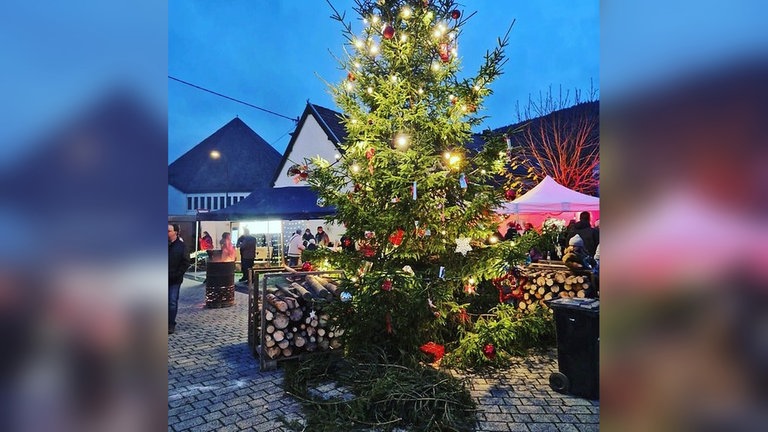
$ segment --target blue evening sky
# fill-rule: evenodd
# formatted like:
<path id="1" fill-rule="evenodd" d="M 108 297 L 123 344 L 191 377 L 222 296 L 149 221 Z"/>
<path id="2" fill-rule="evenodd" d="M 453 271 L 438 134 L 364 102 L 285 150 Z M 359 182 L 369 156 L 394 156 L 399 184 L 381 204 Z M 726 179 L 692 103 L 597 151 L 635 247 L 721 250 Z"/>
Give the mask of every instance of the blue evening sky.
<path id="1" fill-rule="evenodd" d="M 345 77 L 332 54 L 342 56 L 344 41 L 339 23 L 329 17 L 333 11 L 324 0 L 287 1 L 205 1 L 171 0 L 169 4 L 168 74 L 172 76 L 290 117 L 300 117 L 307 100 L 337 110 L 323 80 L 336 83 Z M 579 88 L 587 91 L 592 83 L 599 89 L 599 60 L 600 38 L 599 3 L 595 0 L 572 1 L 556 0 L 518 1 L 466 0 L 461 8 L 466 15 L 477 10 L 476 15 L 465 24 L 459 42 L 459 54 L 463 67 L 463 76 L 473 75 L 481 63 L 485 52 L 495 47 L 497 38 L 504 34 L 512 21 L 516 19 L 506 53 L 509 59 L 502 76 L 490 86 L 495 93 L 486 99 L 484 115 L 490 116 L 478 130 L 497 127 L 516 122 L 515 102 L 526 104 L 530 94 L 536 97 L 552 85 L 553 91 Z M 237 115 L 282 154 L 295 123 L 168 79 L 169 164 Z M 332 0 L 333 5 L 353 20 L 353 28 L 358 33 L 363 27 L 352 9 L 353 0 Z"/>

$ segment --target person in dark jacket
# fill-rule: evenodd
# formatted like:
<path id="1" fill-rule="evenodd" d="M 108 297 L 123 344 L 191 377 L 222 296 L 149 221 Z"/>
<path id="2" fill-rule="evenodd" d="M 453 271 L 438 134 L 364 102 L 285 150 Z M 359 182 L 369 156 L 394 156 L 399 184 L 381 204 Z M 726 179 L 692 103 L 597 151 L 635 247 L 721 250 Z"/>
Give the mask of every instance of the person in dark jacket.
<path id="1" fill-rule="evenodd" d="M 168 262 L 169 266 L 169 287 L 168 334 L 173 334 L 175 330 L 180 288 L 185 273 L 190 265 L 190 261 L 185 244 L 179 237 L 179 226 L 176 224 L 168 224 L 169 254 Z"/>
<path id="2" fill-rule="evenodd" d="M 591 258 L 595 255 L 596 249 L 599 242 L 599 231 L 591 226 L 590 219 L 590 213 L 586 211 L 580 213 L 579 218 L 579 222 L 576 223 L 570 236 L 577 235 L 583 240 L 586 251 Z"/>
<path id="3" fill-rule="evenodd" d="M 241 266 L 242 276 L 239 280 L 239 282 L 248 282 L 248 271 L 253 267 L 255 259 L 257 239 L 255 237 L 251 236 L 249 231 L 246 227 L 244 230 L 244 235 L 238 238 L 236 246 L 240 249 L 241 259 Z"/>
<path id="4" fill-rule="evenodd" d="M 306 228 L 306 229 L 302 237 L 304 247 L 308 246 L 309 240 L 310 240 L 315 238 L 310 229 L 311 228 Z"/>

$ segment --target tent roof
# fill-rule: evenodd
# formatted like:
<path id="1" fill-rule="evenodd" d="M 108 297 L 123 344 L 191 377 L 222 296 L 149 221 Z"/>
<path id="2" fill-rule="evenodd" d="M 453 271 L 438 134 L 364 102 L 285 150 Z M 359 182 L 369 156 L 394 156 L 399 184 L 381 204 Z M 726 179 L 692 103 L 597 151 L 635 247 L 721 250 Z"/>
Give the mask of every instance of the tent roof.
<path id="1" fill-rule="evenodd" d="M 499 213 L 510 214 L 527 214 L 550 213 L 558 213 L 572 211 L 599 211 L 599 198 L 580 193 L 565 187 L 561 185 L 548 175 L 544 180 L 525 194 L 510 202 L 503 205 L 498 211 Z"/>
<path id="2" fill-rule="evenodd" d="M 335 213 L 335 207 L 317 207 L 318 194 L 308 187 L 284 187 L 282 188 L 270 188 L 256 189 L 247 197 L 236 204 L 213 212 L 198 214 L 198 220 L 238 220 L 276 218 L 284 220 L 295 220 L 318 219 Z"/>

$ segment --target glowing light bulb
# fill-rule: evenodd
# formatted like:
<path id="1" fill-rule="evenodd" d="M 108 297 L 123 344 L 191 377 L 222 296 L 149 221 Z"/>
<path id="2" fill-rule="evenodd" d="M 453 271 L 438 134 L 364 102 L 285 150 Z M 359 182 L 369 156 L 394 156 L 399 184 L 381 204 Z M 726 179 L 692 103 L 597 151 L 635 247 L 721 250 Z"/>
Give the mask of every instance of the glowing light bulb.
<path id="1" fill-rule="evenodd" d="M 458 155 L 451 155 L 450 159 L 449 157 L 449 162 L 451 165 L 455 165 L 459 163 L 461 161 L 461 157 Z"/>
<path id="2" fill-rule="evenodd" d="M 456 98 L 456 96 L 452 94 L 449 95 L 449 100 L 452 101 L 454 101 Z"/>
<path id="3" fill-rule="evenodd" d="M 407 146 L 408 142 L 408 136 L 404 134 L 398 134 L 395 139 L 395 142 L 398 147 L 403 147 Z"/>
<path id="4" fill-rule="evenodd" d="M 423 95 L 424 91 L 423 88 L 419 88 L 418 90 L 418 94 L 421 95 Z"/>
<path id="5" fill-rule="evenodd" d="M 368 24 L 368 20 L 369 19 L 365 18 L 363 19 L 363 23 L 367 25 Z"/>
<path id="6" fill-rule="evenodd" d="M 474 87 L 473 87 L 475 91 L 480 91 L 480 87 L 478 85 L 474 85 Z"/>
<path id="7" fill-rule="evenodd" d="M 392 82 L 397 82 L 397 77 L 396 75 L 392 75 L 390 78 Z"/>
<path id="8" fill-rule="evenodd" d="M 364 44 L 362 40 L 359 39 L 355 39 L 353 43 L 356 48 L 359 49 L 363 48 Z"/>
<path id="9" fill-rule="evenodd" d="M 354 283 L 355 282 L 357 282 L 358 278 L 356 276 L 352 276 L 351 278 L 350 276 L 350 281 Z"/>
<path id="10" fill-rule="evenodd" d="M 451 157 L 451 153 L 448 151 L 447 150 L 444 154 L 444 158 L 447 160 L 449 160 Z"/>
<path id="11" fill-rule="evenodd" d="M 471 277 L 468 279 L 468 283 L 471 285 L 474 285 L 476 281 L 473 277 Z"/>
<path id="12" fill-rule="evenodd" d="M 456 33 L 454 32 L 450 32 L 449 35 L 448 35 L 451 40 L 454 40 L 456 37 Z"/>
<path id="13" fill-rule="evenodd" d="M 373 15 L 371 19 L 372 23 L 375 24 L 379 22 L 379 17 L 377 15 Z"/>
<path id="14" fill-rule="evenodd" d="M 347 91 L 352 91 L 354 88 L 354 86 L 352 82 L 348 81 L 345 83 L 345 87 Z"/>
<path id="15" fill-rule="evenodd" d="M 335 159 L 338 160 L 342 157 L 341 156 L 339 153 L 336 153 L 334 156 Z"/>
<path id="16" fill-rule="evenodd" d="M 408 19 L 412 16 L 412 9 L 408 6 L 404 6 L 401 10 L 401 14 L 402 18 L 407 20 Z"/>
<path id="17" fill-rule="evenodd" d="M 435 29 L 433 33 L 433 37 L 436 39 L 437 39 L 441 38 L 442 34 L 439 30 L 440 29 Z"/>
<path id="18" fill-rule="evenodd" d="M 403 33 L 400 36 L 400 42 L 404 43 L 405 42 L 407 41 L 407 34 Z"/>
<path id="19" fill-rule="evenodd" d="M 438 72 L 441 68 L 441 64 L 436 61 L 433 61 L 431 67 L 431 68 L 434 72 Z"/>
<path id="20" fill-rule="evenodd" d="M 484 175 L 488 173 L 487 172 L 485 169 L 482 169 L 481 171 L 482 172 L 480 173 Z"/>
<path id="21" fill-rule="evenodd" d="M 458 54 L 457 48 L 454 47 L 451 51 L 451 53 L 455 56 L 459 55 Z"/>
<path id="22" fill-rule="evenodd" d="M 352 173 L 358 173 L 360 170 L 360 166 L 356 163 L 351 166 Z"/>
<path id="23" fill-rule="evenodd" d="M 358 122 L 358 120 L 353 118 L 351 121 L 352 124 L 357 124 Z"/>
<path id="24" fill-rule="evenodd" d="M 355 62 L 354 65 L 355 68 L 357 69 L 361 69 L 362 67 L 362 66 L 359 62 Z"/>
<path id="25" fill-rule="evenodd" d="M 367 93 L 369 94 L 373 94 L 374 89 L 373 88 L 369 86 L 367 89 Z"/>
<path id="26" fill-rule="evenodd" d="M 374 55 L 378 54 L 379 50 L 379 46 L 375 43 L 371 45 L 369 50 L 372 55 Z"/>

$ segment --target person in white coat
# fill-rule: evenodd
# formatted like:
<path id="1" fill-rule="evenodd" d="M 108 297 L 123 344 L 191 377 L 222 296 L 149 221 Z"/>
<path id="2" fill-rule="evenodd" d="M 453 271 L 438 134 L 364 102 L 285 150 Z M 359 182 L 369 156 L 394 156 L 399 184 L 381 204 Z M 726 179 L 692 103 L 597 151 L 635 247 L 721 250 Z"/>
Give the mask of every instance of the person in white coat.
<path id="1" fill-rule="evenodd" d="M 291 237 L 288 242 L 288 250 L 287 254 L 288 260 L 288 266 L 293 267 L 297 266 L 302 252 L 306 248 L 303 244 L 303 239 L 299 228 Z"/>

